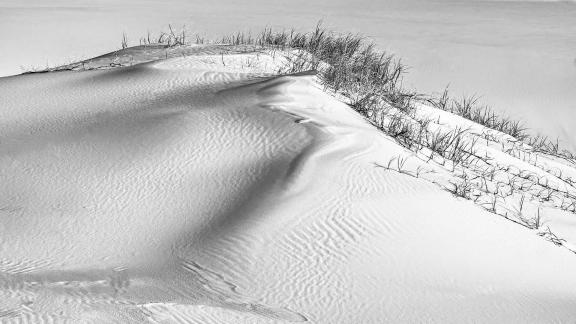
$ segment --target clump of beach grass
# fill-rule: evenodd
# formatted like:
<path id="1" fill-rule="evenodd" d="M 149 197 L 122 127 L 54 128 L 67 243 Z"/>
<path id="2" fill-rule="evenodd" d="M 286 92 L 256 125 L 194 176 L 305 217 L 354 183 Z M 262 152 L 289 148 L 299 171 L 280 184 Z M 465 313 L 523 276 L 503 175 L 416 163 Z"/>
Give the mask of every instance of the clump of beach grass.
<path id="1" fill-rule="evenodd" d="M 292 58 L 285 72 L 292 73 L 307 70 L 317 70 L 322 81 L 326 87 L 345 96 L 350 99 L 350 105 L 356 110 L 366 112 L 383 101 L 407 108 L 405 91 L 401 91 L 401 79 L 407 69 L 401 62 L 385 52 L 377 50 L 376 45 L 360 35 L 352 34 L 338 34 L 329 32 L 319 24 L 312 32 L 302 33 L 291 30 L 275 31 L 270 28 L 265 28 L 260 34 L 253 36 L 248 33 L 236 33 L 222 38 L 221 43 L 232 45 L 251 45 L 263 48 L 298 51 L 296 55 Z"/>
<path id="2" fill-rule="evenodd" d="M 451 98 L 447 87 L 441 95 L 427 100 L 438 108 L 460 116 L 470 120 L 491 129 L 501 132 L 510 136 L 531 146 L 535 152 L 538 152 L 564 159 L 576 165 L 576 155 L 568 150 L 561 147 L 558 139 L 551 139 L 540 134 L 536 135 L 531 135 L 521 121 L 500 115 L 489 107 L 480 103 L 480 98 L 474 95 L 470 96 L 463 96 L 459 99 Z"/>

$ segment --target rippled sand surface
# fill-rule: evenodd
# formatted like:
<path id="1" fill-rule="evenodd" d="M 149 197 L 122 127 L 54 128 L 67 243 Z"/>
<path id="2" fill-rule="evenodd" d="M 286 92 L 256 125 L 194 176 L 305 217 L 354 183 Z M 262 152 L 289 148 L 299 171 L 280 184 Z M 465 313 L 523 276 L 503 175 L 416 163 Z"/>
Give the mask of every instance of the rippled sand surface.
<path id="1" fill-rule="evenodd" d="M 487 212 L 468 201 L 459 200 L 428 181 L 374 167 L 407 151 L 369 125 L 355 112 L 320 89 L 313 74 L 272 76 L 274 60 L 257 54 L 212 55 L 207 53 L 106 70 L 72 71 L 25 75 L 0 79 L 0 323 L 88 322 L 101 323 L 271 323 L 308 321 L 314 323 L 451 322 L 565 322 L 576 317 L 576 256 L 566 249 L 559 248 L 519 226 Z"/>

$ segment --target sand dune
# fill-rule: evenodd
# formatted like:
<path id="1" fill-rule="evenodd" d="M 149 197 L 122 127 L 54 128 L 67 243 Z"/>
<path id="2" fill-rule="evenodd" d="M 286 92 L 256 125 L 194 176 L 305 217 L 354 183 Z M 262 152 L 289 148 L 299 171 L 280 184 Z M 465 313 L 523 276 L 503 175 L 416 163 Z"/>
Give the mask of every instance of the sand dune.
<path id="1" fill-rule="evenodd" d="M 273 76 L 275 60 L 262 54 L 238 54 L 224 57 L 207 53 L 107 70 L 31 74 L 0 79 L 0 323 L 40 322 L 199 323 L 268 323 L 308 321 L 318 323 L 451 322 L 568 322 L 576 317 L 576 255 L 554 245 L 524 228 L 483 210 L 469 201 L 459 200 L 430 181 L 375 167 L 391 158 L 411 154 L 367 123 L 360 115 L 319 88 L 313 74 Z"/>

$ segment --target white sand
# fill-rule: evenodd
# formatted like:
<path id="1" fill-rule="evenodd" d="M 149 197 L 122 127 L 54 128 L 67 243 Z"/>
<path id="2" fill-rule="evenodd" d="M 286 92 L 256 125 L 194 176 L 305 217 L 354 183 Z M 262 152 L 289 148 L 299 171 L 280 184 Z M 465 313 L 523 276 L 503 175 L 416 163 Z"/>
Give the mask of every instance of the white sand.
<path id="1" fill-rule="evenodd" d="M 576 319 L 576 254 L 556 246 L 531 231 L 484 210 L 469 201 L 458 199 L 429 181 L 374 166 L 410 153 L 366 123 L 359 115 L 318 88 L 313 75 L 263 77 L 263 72 L 275 70 L 272 58 L 261 55 L 255 64 L 246 64 L 252 55 L 226 57 L 214 56 L 186 57 L 110 70 L 33 74 L 0 79 L 0 323 L 73 321 L 135 323 L 267 323 L 307 321 L 315 323 L 488 323 L 560 323 Z M 443 114 L 423 106 L 422 112 Z"/>

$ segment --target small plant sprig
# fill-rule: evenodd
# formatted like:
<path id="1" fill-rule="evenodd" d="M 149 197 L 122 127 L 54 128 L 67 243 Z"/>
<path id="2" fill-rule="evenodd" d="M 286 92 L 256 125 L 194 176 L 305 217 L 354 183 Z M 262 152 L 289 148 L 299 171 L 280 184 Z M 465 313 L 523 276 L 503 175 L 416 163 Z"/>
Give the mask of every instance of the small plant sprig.
<path id="1" fill-rule="evenodd" d="M 122 37 L 121 46 L 122 49 L 126 49 L 128 46 L 128 41 L 126 33 L 123 33 Z"/>

